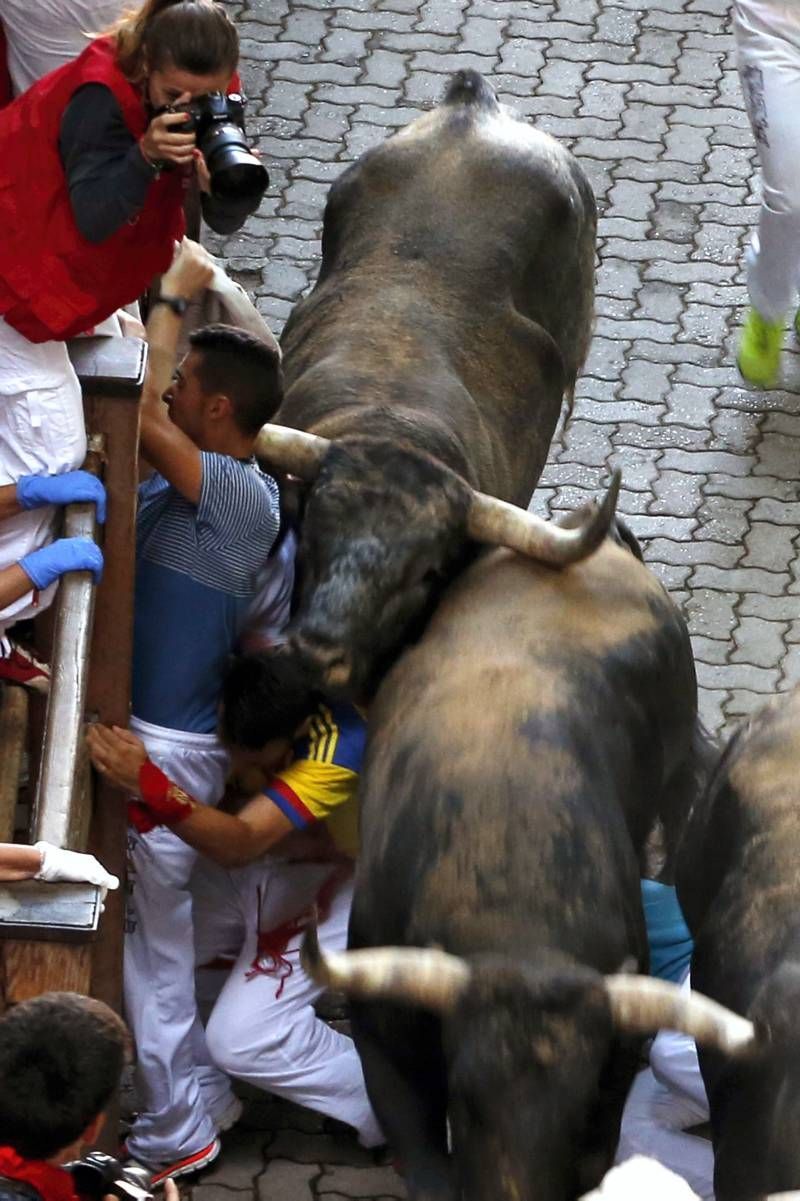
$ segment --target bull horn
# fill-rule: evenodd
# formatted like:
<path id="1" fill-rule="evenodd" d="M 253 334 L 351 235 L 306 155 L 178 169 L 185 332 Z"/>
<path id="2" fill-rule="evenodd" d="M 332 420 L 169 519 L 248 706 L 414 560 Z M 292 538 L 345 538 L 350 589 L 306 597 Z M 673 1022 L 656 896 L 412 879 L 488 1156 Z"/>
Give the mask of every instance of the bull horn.
<path id="1" fill-rule="evenodd" d="M 313 481 L 318 474 L 323 460 L 331 444 L 328 439 L 296 429 L 272 424 L 267 424 L 262 427 L 256 442 L 255 453 L 257 457 L 263 459 L 276 468 L 308 482 Z"/>
<path id="2" fill-rule="evenodd" d="M 651 1034 L 661 1028 L 677 1030 L 730 1056 L 741 1057 L 752 1051 L 758 1042 L 754 1024 L 697 991 L 687 992 L 678 985 L 651 977 L 615 975 L 604 978 L 613 1021 L 623 1031 L 636 1034 Z"/>
<path id="3" fill-rule="evenodd" d="M 468 517 L 468 535 L 476 541 L 507 547 L 524 555 L 555 566 L 564 566 L 588 557 L 606 537 L 614 515 L 622 475 L 618 470 L 613 473 L 611 484 L 601 504 L 590 506 L 585 519 L 574 528 L 566 528 L 544 520 L 516 506 L 479 492 L 474 493 Z"/>
<path id="4" fill-rule="evenodd" d="M 352 997 L 364 1000 L 390 1000 L 416 1006 L 441 1014 L 451 1011 L 468 981 L 471 970 L 462 959 L 435 948 L 382 947 L 337 953 L 323 952 L 319 945 L 315 925 L 306 930 L 301 952 L 301 961 L 305 970 L 318 984 L 341 991 Z"/>

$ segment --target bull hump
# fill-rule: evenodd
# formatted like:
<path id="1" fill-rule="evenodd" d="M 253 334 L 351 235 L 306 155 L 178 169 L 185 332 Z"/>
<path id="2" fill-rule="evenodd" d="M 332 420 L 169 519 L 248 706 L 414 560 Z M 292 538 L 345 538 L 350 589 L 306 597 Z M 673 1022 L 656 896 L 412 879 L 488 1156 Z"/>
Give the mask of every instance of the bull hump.
<path id="1" fill-rule="evenodd" d="M 586 561 L 559 572 L 503 550 L 484 558 L 466 572 L 443 601 L 432 621 L 428 631 L 449 641 L 452 630 L 456 641 L 464 644 L 469 639 L 482 646 L 495 642 L 495 630 L 508 623 L 518 630 L 521 644 L 530 636 L 541 647 L 558 643 L 585 651 L 596 657 L 630 640 L 655 633 L 662 625 L 678 620 L 677 613 L 657 579 L 626 550 L 608 542 Z"/>
<path id="2" fill-rule="evenodd" d="M 729 769 L 730 782 L 737 792 L 757 806 L 766 808 L 790 806 L 792 810 L 797 809 L 800 801 L 800 786 L 797 775 L 797 765 L 800 760 L 800 689 L 796 689 L 787 697 L 778 697 L 767 705 L 753 718 L 740 743 L 736 756 Z"/>

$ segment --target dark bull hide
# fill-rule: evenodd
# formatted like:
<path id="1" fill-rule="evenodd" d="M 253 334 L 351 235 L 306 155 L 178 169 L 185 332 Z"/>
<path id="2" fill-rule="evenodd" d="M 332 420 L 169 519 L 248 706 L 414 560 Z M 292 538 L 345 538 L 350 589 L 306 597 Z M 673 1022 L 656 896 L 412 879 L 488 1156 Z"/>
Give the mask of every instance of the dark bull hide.
<path id="1" fill-rule="evenodd" d="M 715 1153 L 715 1193 L 718 1201 L 754 1201 L 765 1194 L 800 1188 L 800 690 L 765 707 L 733 736 L 707 793 L 693 811 L 679 855 L 677 880 L 681 904 L 696 941 L 691 971 L 693 985 L 752 1019 L 759 1035 L 756 1053 L 742 1061 L 701 1050 L 700 1063 L 709 1098 Z"/>
<path id="2" fill-rule="evenodd" d="M 444 584 L 469 557 L 473 540 L 509 544 L 556 562 L 564 561 L 557 534 L 543 550 L 541 529 L 532 542 L 517 511 L 499 513 L 476 501 L 473 489 L 525 507 L 541 473 L 565 393 L 570 394 L 588 347 L 592 324 L 596 213 L 591 189 L 579 165 L 562 146 L 499 106 L 491 89 L 474 71 L 456 74 L 443 104 L 360 158 L 331 188 L 324 218 L 322 265 L 316 287 L 292 312 L 282 339 L 287 394 L 275 427 L 266 427 L 259 451 L 272 466 L 311 480 L 303 534 L 304 588 L 292 638 L 329 687 L 363 694 L 403 643 L 419 629 Z M 568 557 L 589 553 L 603 530 L 570 547 Z M 322 436 L 307 442 L 284 426 Z"/>
<path id="3" fill-rule="evenodd" d="M 669 820 L 690 802 L 695 787 L 696 683 L 688 635 L 679 614 L 655 578 L 629 551 L 608 541 L 590 558 L 556 573 L 503 550 L 484 556 L 448 588 L 418 645 L 405 653 L 385 678 L 371 711 L 369 741 L 360 785 L 362 845 L 350 926 L 351 952 L 337 957 L 333 972 L 311 959 L 310 970 L 353 995 L 353 1028 L 373 1105 L 405 1173 L 412 1201 L 568 1201 L 599 1181 L 613 1156 L 624 1097 L 637 1066 L 637 1035 L 664 1025 L 681 1028 L 674 988 L 652 980 L 623 1002 L 602 978 L 630 963 L 646 972 L 647 954 L 640 896 L 638 856 L 656 813 Z M 752 1039 L 750 1024 L 734 1018 L 723 1037 L 715 1023 L 691 1032 L 735 1044 Z M 447 1156 L 446 1126 L 449 1117 L 454 1154 Z M 666 991 L 674 1010 L 659 1008 Z"/>

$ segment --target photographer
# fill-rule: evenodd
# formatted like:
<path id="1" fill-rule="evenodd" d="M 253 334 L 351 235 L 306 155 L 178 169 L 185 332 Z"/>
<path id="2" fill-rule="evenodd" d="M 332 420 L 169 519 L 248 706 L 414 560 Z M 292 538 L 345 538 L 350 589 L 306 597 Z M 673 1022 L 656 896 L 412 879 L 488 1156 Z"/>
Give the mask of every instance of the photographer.
<path id="1" fill-rule="evenodd" d="M 113 1201 L 116 1196 L 137 1195 L 132 1191 L 115 1188 L 120 1166 L 106 1159 L 106 1172 L 91 1172 L 91 1179 L 102 1182 L 102 1191 L 87 1193 L 85 1168 L 79 1178 L 74 1166 L 65 1167 L 97 1139 L 105 1118 L 104 1112 L 117 1087 L 131 1043 L 124 1022 L 103 1003 L 74 993 L 52 992 L 17 1005 L 0 1017 L 0 1201 L 76 1201 L 84 1195 Z M 179 1201 L 176 1187 L 169 1182 L 165 1201 Z"/>
<path id="2" fill-rule="evenodd" d="M 0 112 L 0 411 L 0 485 L 14 484 L 21 474 L 67 472 L 81 465 L 86 449 L 81 392 L 63 340 L 87 331 L 142 293 L 168 267 L 184 228 L 183 201 L 191 175 L 196 174 L 204 194 L 203 213 L 214 229 L 225 234 L 239 227 L 260 200 L 267 174 L 242 146 L 239 106 L 224 99 L 238 63 L 238 34 L 222 8 L 208 0 L 149 0 L 139 11 L 121 19 L 109 34 L 95 38 L 78 58 L 44 77 Z M 0 568 L 19 561 L 52 538 L 52 525 L 32 527 L 23 514 L 4 525 Z M 200 129 L 211 120 L 231 147 L 234 172 L 211 174 L 196 141 L 196 118 L 183 111 L 164 111 L 191 105 L 200 110 Z"/>

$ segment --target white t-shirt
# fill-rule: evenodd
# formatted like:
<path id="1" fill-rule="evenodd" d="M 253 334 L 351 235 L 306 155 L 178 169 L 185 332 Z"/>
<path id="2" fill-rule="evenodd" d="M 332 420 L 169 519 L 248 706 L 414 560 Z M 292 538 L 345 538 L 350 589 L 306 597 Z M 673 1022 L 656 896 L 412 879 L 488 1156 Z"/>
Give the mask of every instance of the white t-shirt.
<path id="1" fill-rule="evenodd" d="M 0 19 L 4 27 L 8 49 L 8 67 L 15 95 L 25 91 L 32 83 L 80 54 L 89 45 L 90 35 L 102 32 L 131 7 L 129 0 L 0 0 Z"/>

